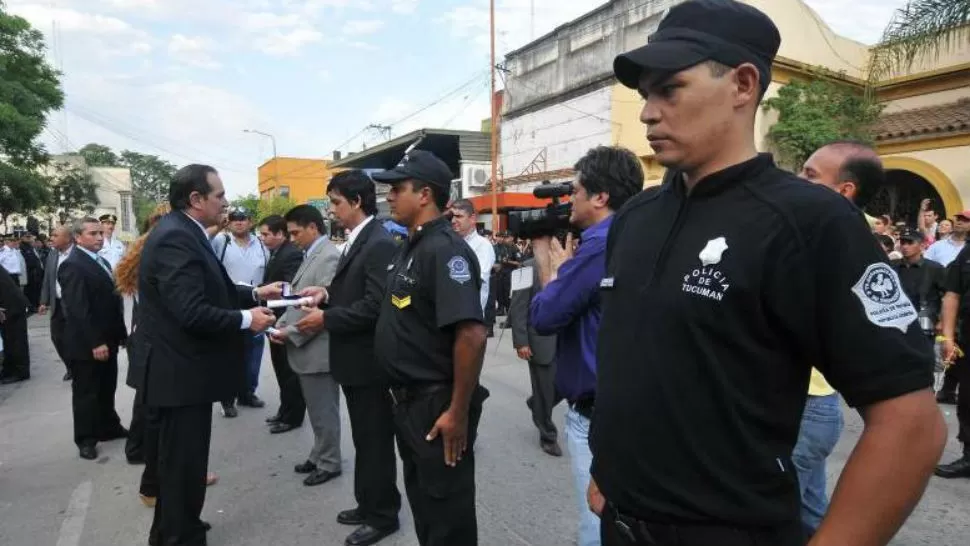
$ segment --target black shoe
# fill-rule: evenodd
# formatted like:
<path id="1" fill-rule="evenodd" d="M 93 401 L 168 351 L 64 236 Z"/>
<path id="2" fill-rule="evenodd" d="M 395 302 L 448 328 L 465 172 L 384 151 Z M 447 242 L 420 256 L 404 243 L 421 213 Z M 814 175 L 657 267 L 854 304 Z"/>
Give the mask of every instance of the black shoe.
<path id="1" fill-rule="evenodd" d="M 87 445 L 79 447 L 79 454 L 82 459 L 91 460 L 97 459 L 98 455 L 97 448 L 93 445 Z"/>
<path id="2" fill-rule="evenodd" d="M 12 384 L 28 380 L 30 376 L 7 376 L 0 379 L 0 384 L 5 385 Z"/>
<path id="3" fill-rule="evenodd" d="M 119 439 L 128 438 L 129 434 L 128 430 L 123 427 L 121 427 L 107 434 L 103 435 L 98 438 L 99 441 L 104 442 L 115 440 Z"/>
<path id="4" fill-rule="evenodd" d="M 305 474 L 309 474 L 314 472 L 317 470 L 317 466 L 312 462 L 308 460 L 303 463 L 296 465 L 294 469 L 295 473 Z"/>
<path id="5" fill-rule="evenodd" d="M 212 527 L 210 523 L 203 520 L 200 520 L 203 528 L 206 532 L 211 531 Z"/>
<path id="6" fill-rule="evenodd" d="M 299 428 L 299 425 L 293 425 L 286 423 L 279 422 L 273 425 L 270 429 L 270 434 L 279 434 L 287 432 Z"/>
<path id="7" fill-rule="evenodd" d="M 265 403 L 254 394 L 244 396 L 240 397 L 238 401 L 238 405 L 253 408 L 261 408 L 265 407 Z"/>
<path id="8" fill-rule="evenodd" d="M 62 379 L 64 381 L 69 381 L 73 380 L 73 374 L 69 371 L 67 372 L 66 372 Z"/>
<path id="9" fill-rule="evenodd" d="M 947 392 L 941 391 L 937 393 L 936 400 L 938 403 L 943 404 L 955 405 L 957 401 L 956 393 L 951 392 Z"/>
<path id="10" fill-rule="evenodd" d="M 222 404 L 223 416 L 226 418 L 234 418 L 238 416 L 238 410 L 234 404 Z"/>
<path id="11" fill-rule="evenodd" d="M 281 417 L 279 413 L 276 414 L 265 419 L 265 423 L 272 425 L 281 422 Z"/>
<path id="12" fill-rule="evenodd" d="M 361 512 L 358 507 L 353 509 L 345 510 L 338 513 L 337 522 L 344 525 L 363 525 L 367 520 Z"/>
<path id="13" fill-rule="evenodd" d="M 375 528 L 367 524 L 363 524 L 346 538 L 345 543 L 346 546 L 369 546 L 374 544 L 399 530 L 399 525 L 382 529 Z"/>
<path id="14" fill-rule="evenodd" d="M 970 478 L 970 455 L 965 455 L 964 457 L 946 465 L 938 465 L 934 471 L 934 474 L 939 477 L 948 479 L 955 478 Z"/>
<path id="15" fill-rule="evenodd" d="M 127 462 L 132 465 L 141 465 L 145 464 L 145 460 L 143 454 L 139 453 L 134 454 L 126 455 Z"/>
<path id="16" fill-rule="evenodd" d="M 316 486 L 327 482 L 341 475 L 342 471 L 332 471 L 320 470 L 318 469 L 309 475 L 303 482 L 305 486 Z"/>
<path id="17" fill-rule="evenodd" d="M 540 447 L 542 451 L 551 456 L 557 457 L 561 457 L 563 454 L 562 450 L 558 443 L 554 441 L 552 442 L 540 442 Z"/>

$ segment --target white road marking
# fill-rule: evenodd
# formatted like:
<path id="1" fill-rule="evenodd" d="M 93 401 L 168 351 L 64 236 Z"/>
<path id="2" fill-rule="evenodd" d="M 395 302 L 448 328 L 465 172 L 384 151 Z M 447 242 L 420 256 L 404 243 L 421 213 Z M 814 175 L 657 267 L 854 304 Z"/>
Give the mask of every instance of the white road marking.
<path id="1" fill-rule="evenodd" d="M 56 546 L 78 546 L 83 530 L 92 492 L 92 481 L 84 481 L 73 491 L 60 531 Z"/>

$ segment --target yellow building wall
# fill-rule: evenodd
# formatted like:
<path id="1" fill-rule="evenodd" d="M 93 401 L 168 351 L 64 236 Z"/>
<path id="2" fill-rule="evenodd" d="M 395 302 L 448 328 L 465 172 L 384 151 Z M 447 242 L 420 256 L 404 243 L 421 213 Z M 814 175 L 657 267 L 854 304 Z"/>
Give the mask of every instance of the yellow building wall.
<path id="1" fill-rule="evenodd" d="M 967 209 L 970 202 L 970 164 L 967 160 L 970 156 L 970 144 L 966 145 L 882 155 L 884 167 L 888 170 L 906 170 L 922 177 L 932 184 L 943 200 L 947 215 L 951 217 L 956 213 Z"/>
<path id="2" fill-rule="evenodd" d="M 327 193 L 327 185 L 334 172 L 329 168 L 330 160 L 280 157 L 269 160 L 258 168 L 259 194 L 260 198 L 268 198 L 278 196 L 284 193 L 284 188 L 289 188 L 289 197 L 298 204 L 306 204 L 309 200 L 325 198 Z"/>

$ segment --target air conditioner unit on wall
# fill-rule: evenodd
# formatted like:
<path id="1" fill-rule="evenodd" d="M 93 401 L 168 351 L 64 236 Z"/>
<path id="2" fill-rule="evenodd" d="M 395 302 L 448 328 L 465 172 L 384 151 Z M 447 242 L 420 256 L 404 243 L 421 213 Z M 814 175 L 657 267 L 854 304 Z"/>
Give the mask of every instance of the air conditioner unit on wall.
<path id="1" fill-rule="evenodd" d="M 467 166 L 464 170 L 464 181 L 469 188 L 483 188 L 487 186 L 489 175 L 488 169 L 483 166 Z"/>

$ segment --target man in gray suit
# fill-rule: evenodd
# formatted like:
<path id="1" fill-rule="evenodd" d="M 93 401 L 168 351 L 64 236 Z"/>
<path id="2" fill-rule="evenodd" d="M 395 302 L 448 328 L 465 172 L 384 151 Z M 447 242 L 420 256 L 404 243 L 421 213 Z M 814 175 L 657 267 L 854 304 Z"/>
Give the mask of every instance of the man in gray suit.
<path id="1" fill-rule="evenodd" d="M 308 486 L 323 484 L 341 474 L 339 389 L 330 372 L 329 334 L 326 330 L 315 333 L 298 331 L 296 324 L 306 313 L 299 308 L 290 307 L 278 322 L 279 331 L 270 335 L 273 343 L 286 343 L 288 364 L 298 376 L 314 435 L 314 445 L 307 461 L 296 466 L 296 473 L 309 474 L 303 483 Z M 319 210 L 309 205 L 299 205 L 286 213 L 287 230 L 293 242 L 304 251 L 305 259 L 292 280 L 294 293 L 311 286 L 329 286 L 335 274 L 341 252 L 325 236 L 324 220 Z"/>
<path id="2" fill-rule="evenodd" d="M 73 248 L 73 239 L 69 228 L 65 226 L 59 226 L 52 231 L 50 240 L 54 251 L 48 254 L 44 268 L 44 274 L 39 301 L 38 314 L 43 315 L 49 310 L 51 314 L 50 323 L 50 332 L 52 341 L 57 353 L 65 365 L 66 372 L 62 380 L 67 381 L 72 379 L 71 369 L 64 355 L 63 342 L 63 336 L 67 325 L 61 301 L 61 292 L 59 283 L 57 279 L 57 272 L 60 265 L 70 254 Z"/>
<path id="3" fill-rule="evenodd" d="M 556 393 L 555 384 L 556 367 L 555 363 L 556 343 L 556 336 L 540 336 L 529 322 L 529 309 L 531 300 L 540 289 L 538 274 L 538 268 L 534 267 L 534 260 L 530 259 L 523 263 L 521 268 L 513 272 L 511 286 L 511 297 L 508 320 L 512 329 L 513 345 L 520 359 L 528 361 L 533 394 L 525 402 L 532 412 L 533 421 L 540 433 L 540 446 L 543 451 L 552 456 L 562 456 L 562 451 L 557 439 L 557 430 L 551 418 L 552 410 L 562 398 Z"/>

